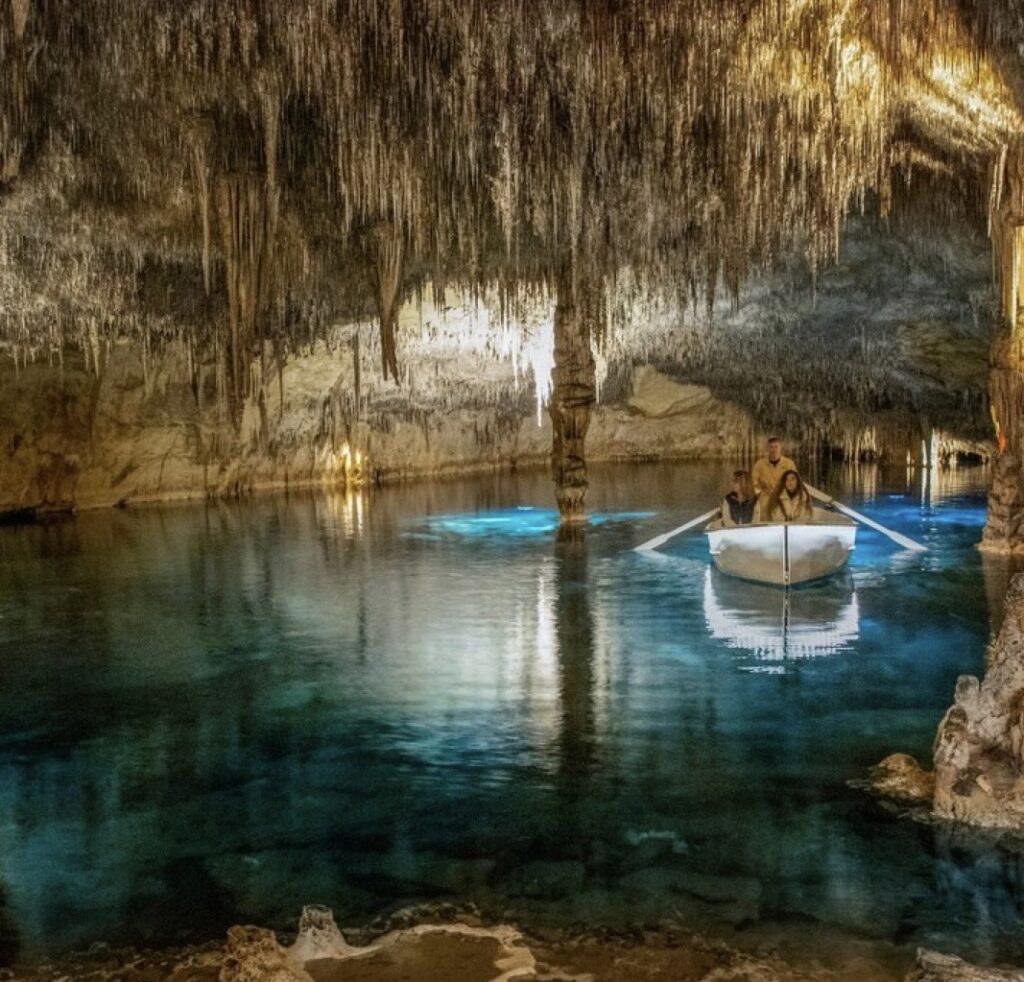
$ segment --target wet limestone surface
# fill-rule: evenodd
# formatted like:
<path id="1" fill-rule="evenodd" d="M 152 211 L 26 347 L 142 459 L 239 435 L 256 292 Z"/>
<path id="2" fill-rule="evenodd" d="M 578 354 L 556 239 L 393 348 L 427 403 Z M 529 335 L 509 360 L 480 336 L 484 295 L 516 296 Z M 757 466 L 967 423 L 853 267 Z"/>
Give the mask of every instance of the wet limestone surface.
<path id="1" fill-rule="evenodd" d="M 368 939 L 364 946 L 351 945 L 336 926 L 331 909 L 317 905 L 304 907 L 295 943 L 285 948 L 271 930 L 251 925 L 230 927 L 225 944 L 151 954 L 95 946 L 88 954 L 24 970 L 0 972 L 4 982 L 202 982 L 376 982 L 586 982 L 797 982 L 896 982 L 903 974 L 895 965 L 855 956 L 826 967 L 806 957 L 798 963 L 787 962 L 772 951 L 744 952 L 704 938 L 670 922 L 635 930 L 630 934 L 562 932 L 543 939 L 526 935 L 508 925 L 484 926 L 477 917 L 440 923 L 413 923 L 423 910 L 398 911 L 393 918 L 407 926 Z M 1024 973 L 1008 967 L 979 968 L 953 955 L 920 949 L 904 982 L 1020 982 Z"/>
<path id="2" fill-rule="evenodd" d="M 500 972 L 495 965 L 502 947 L 495 938 L 458 935 L 439 932 L 420 936 L 404 944 L 392 946 L 378 953 L 344 961 L 324 959 L 307 962 L 304 967 L 315 982 L 432 982 L 441 971 L 452 982 L 474 982 L 494 979 Z"/>
<path id="3" fill-rule="evenodd" d="M 989 648 L 984 676 L 961 675 L 955 686 L 955 701 L 942 718 L 935 741 L 933 771 L 927 771 L 906 754 L 892 754 L 872 771 L 871 781 L 876 791 L 908 804 L 921 805 L 935 818 L 960 825 L 1001 831 L 1024 839 L 1024 778 L 1020 777 L 1024 762 L 1024 574 L 1017 573 L 1007 591 L 1001 630 Z"/>

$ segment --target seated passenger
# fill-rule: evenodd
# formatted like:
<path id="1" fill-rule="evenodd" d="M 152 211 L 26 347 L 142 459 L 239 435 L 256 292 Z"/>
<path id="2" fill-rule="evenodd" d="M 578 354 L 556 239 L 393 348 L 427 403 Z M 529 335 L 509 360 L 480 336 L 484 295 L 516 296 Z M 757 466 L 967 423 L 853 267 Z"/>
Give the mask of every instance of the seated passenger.
<path id="1" fill-rule="evenodd" d="M 757 497 L 755 493 L 750 473 L 744 470 L 734 471 L 732 489 L 724 498 L 721 507 L 721 518 L 723 526 L 730 527 L 749 524 L 753 522 Z"/>
<path id="2" fill-rule="evenodd" d="M 767 455 L 756 461 L 753 467 L 751 476 L 757 495 L 766 499 L 776 490 L 783 476 L 787 471 L 796 470 L 796 465 L 790 458 L 784 455 L 782 441 L 777 437 L 771 437 L 767 444 Z"/>
<path id="3" fill-rule="evenodd" d="M 811 497 L 796 470 L 787 470 L 782 476 L 780 481 L 773 493 L 760 499 L 755 520 L 765 522 L 811 522 L 815 520 Z"/>

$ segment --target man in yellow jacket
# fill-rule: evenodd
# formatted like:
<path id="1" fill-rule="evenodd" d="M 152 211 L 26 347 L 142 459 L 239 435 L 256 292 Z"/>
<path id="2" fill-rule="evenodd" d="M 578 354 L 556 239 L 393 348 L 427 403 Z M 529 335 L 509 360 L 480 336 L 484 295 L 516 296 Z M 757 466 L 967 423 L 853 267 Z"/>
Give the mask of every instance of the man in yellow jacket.
<path id="1" fill-rule="evenodd" d="M 790 470 L 797 470 L 795 463 L 783 454 L 782 443 L 778 437 L 772 437 L 768 440 L 767 449 L 767 456 L 760 459 L 754 465 L 751 475 L 755 492 L 759 496 L 772 494 L 785 473 Z"/>

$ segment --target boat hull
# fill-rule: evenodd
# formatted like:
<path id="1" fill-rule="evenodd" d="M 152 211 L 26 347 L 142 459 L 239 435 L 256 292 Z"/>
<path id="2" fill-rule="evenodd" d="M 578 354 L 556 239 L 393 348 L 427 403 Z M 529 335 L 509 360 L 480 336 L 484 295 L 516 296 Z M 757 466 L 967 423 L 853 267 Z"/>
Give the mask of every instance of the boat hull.
<path id="1" fill-rule="evenodd" d="M 760 524 L 734 527 L 708 527 L 707 532 L 712 559 L 719 570 L 727 575 L 780 586 L 789 586 L 812 581 L 831 575 L 845 566 L 855 546 L 856 526 L 852 523 L 836 521 L 827 523 Z"/>

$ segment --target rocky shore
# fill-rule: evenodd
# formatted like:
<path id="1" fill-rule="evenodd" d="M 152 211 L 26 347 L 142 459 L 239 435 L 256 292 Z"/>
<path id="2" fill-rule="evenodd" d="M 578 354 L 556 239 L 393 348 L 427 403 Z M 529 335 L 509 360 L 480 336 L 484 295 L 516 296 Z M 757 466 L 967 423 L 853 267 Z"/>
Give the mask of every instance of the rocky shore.
<path id="1" fill-rule="evenodd" d="M 611 936 L 568 931 L 556 937 L 532 937 L 510 925 L 485 925 L 469 912 L 447 922 L 417 923 L 418 911 L 401 912 L 390 919 L 396 926 L 379 935 L 369 931 L 354 944 L 340 932 L 329 909 L 310 905 L 303 910 L 295 938 L 279 940 L 273 931 L 255 926 L 231 927 L 224 942 L 165 951 L 116 950 L 100 944 L 81 954 L 45 964 L 0 971 L 3 982 L 285 982 L 587 982 L 654 982 L 660 980 L 687 982 L 896 982 L 1024 982 L 1024 972 L 1009 968 L 977 968 L 952 955 L 920 950 L 909 972 L 862 959 L 841 967 L 789 963 L 771 951 L 745 953 L 667 922 L 631 933 Z"/>
<path id="2" fill-rule="evenodd" d="M 933 749 L 933 770 L 927 771 L 911 756 L 898 753 L 885 758 L 872 772 L 870 782 L 874 790 L 901 803 L 920 809 L 935 818 L 980 828 L 1024 833 L 1024 574 L 1015 575 L 1005 598 L 1005 617 L 1000 632 L 988 651 L 987 668 L 982 680 L 966 674 L 957 680 L 954 702 L 939 725 Z"/>

